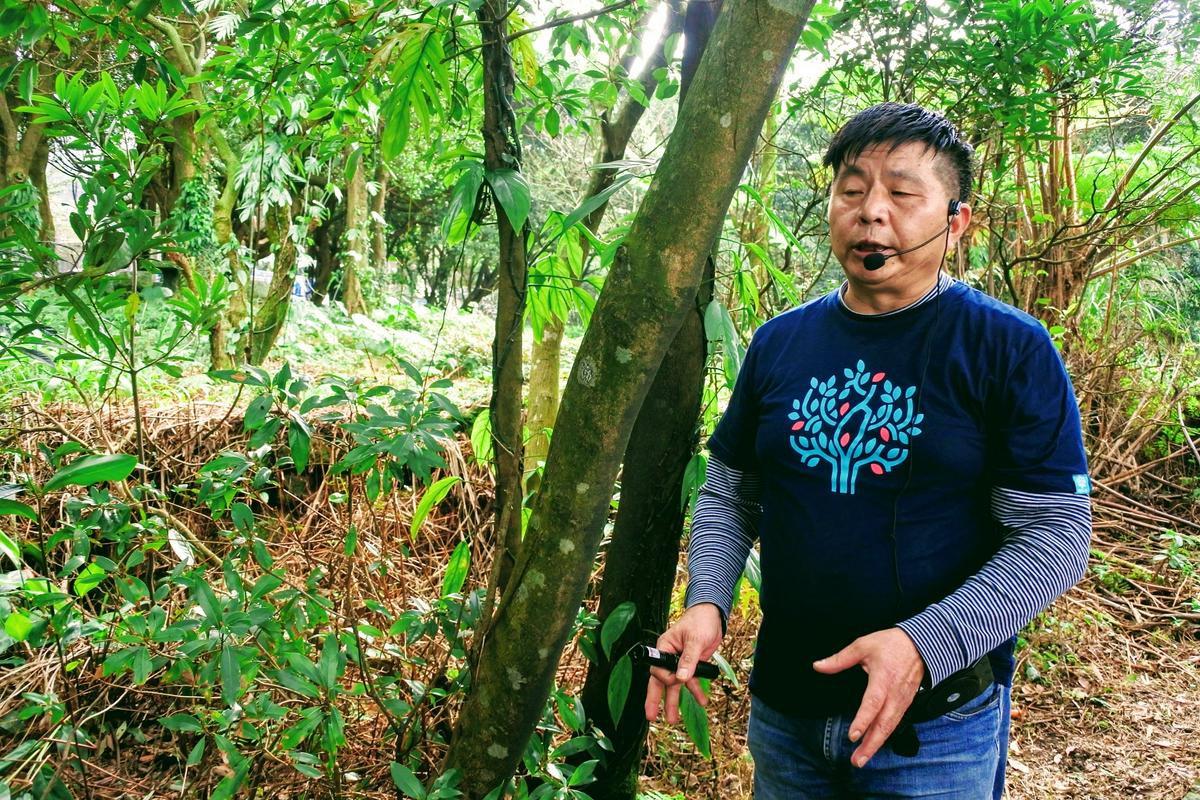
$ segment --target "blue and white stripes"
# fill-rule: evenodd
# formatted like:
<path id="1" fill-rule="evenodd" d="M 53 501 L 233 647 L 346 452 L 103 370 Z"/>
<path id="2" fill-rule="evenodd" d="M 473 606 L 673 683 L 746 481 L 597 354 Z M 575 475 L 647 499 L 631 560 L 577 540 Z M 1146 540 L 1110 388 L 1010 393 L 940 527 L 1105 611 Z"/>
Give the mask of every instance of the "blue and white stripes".
<path id="1" fill-rule="evenodd" d="M 1088 496 L 1056 493 L 1031 493 L 996 487 L 992 493 L 991 514 L 1008 532 L 994 556 L 957 590 L 899 625 L 913 640 L 924 661 L 932 685 L 966 667 L 1014 635 L 1028 621 L 1081 578 L 1086 568 L 1091 531 L 1091 510 Z M 757 474 L 735 470 L 714 458 L 709 458 L 706 484 L 701 488 L 693 517 L 689 549 L 687 607 L 704 602 L 716 604 L 726 619 L 730 613 L 733 592 L 757 533 L 762 482 Z"/>
<path id="2" fill-rule="evenodd" d="M 733 593 L 753 544 L 758 535 L 757 526 L 760 515 L 761 479 L 756 473 L 733 469 L 714 457 L 709 457 L 705 482 L 700 489 L 693 513 L 688 558 L 689 580 L 685 601 L 686 608 L 701 603 L 711 603 L 721 608 L 723 621 L 727 621 L 731 611 Z"/>
<path id="3" fill-rule="evenodd" d="M 914 640 L 934 684 L 956 671 L 964 668 L 1006 640 L 1082 577 L 1086 568 L 1091 532 L 1091 505 L 1087 495 L 1024 492 L 996 487 L 991 494 L 991 513 L 1008 532 L 996 554 L 955 592 L 899 625 Z"/>

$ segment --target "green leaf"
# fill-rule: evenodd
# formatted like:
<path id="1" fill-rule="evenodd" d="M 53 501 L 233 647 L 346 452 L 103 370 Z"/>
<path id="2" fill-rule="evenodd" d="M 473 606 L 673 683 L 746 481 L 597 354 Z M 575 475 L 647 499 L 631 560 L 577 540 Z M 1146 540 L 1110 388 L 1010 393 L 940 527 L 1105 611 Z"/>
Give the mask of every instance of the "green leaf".
<path id="1" fill-rule="evenodd" d="M 498 203 L 503 209 L 513 229 L 520 235 L 531 208 L 531 198 L 529 186 L 521 172 L 505 168 L 493 171 L 489 169 L 486 173 L 486 178 Z"/>
<path id="2" fill-rule="evenodd" d="M 564 218 L 562 225 L 563 232 L 569 230 L 576 224 L 581 221 L 609 200 L 613 195 L 627 184 L 634 176 L 629 172 L 618 177 L 607 187 L 600 192 L 586 199 L 574 210 Z"/>
<path id="3" fill-rule="evenodd" d="M 294 419 L 290 421 L 287 433 L 287 439 L 290 453 L 297 473 L 303 473 L 306 468 L 309 459 L 311 448 L 311 434 L 306 424 L 302 420 Z"/>
<path id="4" fill-rule="evenodd" d="M 16 541 L 3 531 L 0 531 L 0 554 L 6 555 L 13 563 L 15 567 L 20 567 L 21 563 L 20 547 Z"/>
<path id="5" fill-rule="evenodd" d="M 613 610 L 605 620 L 602 626 L 600 636 L 602 649 L 606 657 L 611 658 L 611 652 L 612 644 L 623 634 L 629 623 L 636 613 L 636 604 L 632 601 L 625 601 Z"/>
<path id="6" fill-rule="evenodd" d="M 709 723 L 705 707 L 701 705 L 686 688 L 680 692 L 680 711 L 688 734 L 700 753 L 707 759 L 711 759 L 711 750 L 709 728 Z M 706 695 L 709 681 L 701 679 L 700 684 Z"/>
<path id="7" fill-rule="evenodd" d="M 490 419 L 490 409 L 484 409 L 474 420 L 470 436 L 472 449 L 476 463 L 481 466 L 489 465 L 493 456 Z"/>
<path id="8" fill-rule="evenodd" d="M 620 721 L 628 696 L 632 681 L 632 663 L 629 655 L 625 653 L 616 663 L 611 671 L 607 689 L 607 699 L 609 712 L 615 726 Z M 686 689 L 682 693 L 687 694 Z"/>
<path id="9" fill-rule="evenodd" d="M 425 800 L 425 790 L 420 782 L 406 766 L 394 761 L 390 764 L 391 776 L 396 787 L 407 797 L 417 800 Z"/>
<path id="10" fill-rule="evenodd" d="M 123 480 L 130 475 L 138 463 L 134 456 L 122 454 L 103 454 L 82 457 L 56 472 L 43 487 L 43 491 L 48 492 L 57 490 L 69 485 L 87 486 L 106 481 L 118 481 Z"/>
<path id="11" fill-rule="evenodd" d="M 36 522 L 38 518 L 36 510 L 26 504 L 16 501 L 8 499 L 0 498 L 0 516 L 7 515 L 16 515 L 23 516 L 32 521 Z"/>
<path id="12" fill-rule="evenodd" d="M 169 730 L 176 732 L 200 733 L 204 730 L 198 718 L 190 714 L 184 713 L 177 713 L 171 715 L 159 718 L 158 721 L 161 725 Z"/>
<path id="13" fill-rule="evenodd" d="M 471 553 L 469 540 L 463 539 L 456 547 L 449 561 L 443 581 L 441 596 L 445 597 L 461 591 L 469 571 Z"/>
<path id="14" fill-rule="evenodd" d="M 254 525 L 254 515 L 252 510 L 246 503 L 238 501 L 233 503 L 230 507 L 230 512 L 231 518 L 236 528 L 243 531 L 249 530 Z"/>
<path id="15" fill-rule="evenodd" d="M 272 397 L 268 394 L 263 394 L 255 398 L 247 407 L 244 417 L 244 429 L 247 431 L 253 431 L 259 429 L 265 422 L 273 403 Z"/>
<path id="16" fill-rule="evenodd" d="M 325 636 L 318 664 L 318 669 L 322 687 L 330 691 L 337 686 L 340 656 L 340 647 L 337 636 L 331 633 Z"/>
<path id="17" fill-rule="evenodd" d="M 188 767 L 193 767 L 198 765 L 202 760 L 205 753 L 207 738 L 200 738 L 190 751 L 186 762 Z"/>
<path id="18" fill-rule="evenodd" d="M 410 528 L 410 536 L 415 542 L 419 528 L 433 508 L 437 504 L 446 497 L 452 487 L 462 480 L 456 476 L 448 476 L 437 481 L 427 489 L 416 507 Z"/>
<path id="19" fill-rule="evenodd" d="M 15 642 L 21 642 L 25 640 L 33 629 L 33 623 L 31 618 L 25 614 L 19 611 L 13 611 L 5 618 L 4 625 L 4 630 Z"/>
<path id="20" fill-rule="evenodd" d="M 235 647 L 226 644 L 222 649 L 220 660 L 220 667 L 222 690 L 222 699 L 229 706 L 234 706 L 241 692 L 241 672 L 239 659 Z"/>
<path id="21" fill-rule="evenodd" d="M 97 563 L 93 562 L 87 564 L 81 571 L 73 583 L 73 589 L 76 595 L 81 597 L 85 595 L 97 586 L 106 578 L 108 573 L 100 566 Z"/>
<path id="22" fill-rule="evenodd" d="M 594 781 L 594 773 L 599 763 L 599 759 L 594 759 L 583 762 L 575 768 L 568 782 L 568 786 L 576 786 L 585 785 Z"/>

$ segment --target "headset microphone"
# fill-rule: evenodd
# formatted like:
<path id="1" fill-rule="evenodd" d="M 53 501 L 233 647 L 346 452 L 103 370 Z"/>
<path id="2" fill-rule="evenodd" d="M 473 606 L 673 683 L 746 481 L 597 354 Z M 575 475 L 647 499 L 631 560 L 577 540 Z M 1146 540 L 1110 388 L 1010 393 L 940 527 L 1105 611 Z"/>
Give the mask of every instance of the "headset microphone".
<path id="1" fill-rule="evenodd" d="M 959 215 L 960 201 L 956 199 L 950 201 L 948 209 L 948 219 L 945 227 L 926 240 L 913 247 L 901 250 L 885 255 L 881 253 L 871 253 L 863 258 L 864 268 L 868 271 L 875 271 L 883 267 L 887 259 L 912 252 L 923 247 L 949 231 L 953 217 Z"/>

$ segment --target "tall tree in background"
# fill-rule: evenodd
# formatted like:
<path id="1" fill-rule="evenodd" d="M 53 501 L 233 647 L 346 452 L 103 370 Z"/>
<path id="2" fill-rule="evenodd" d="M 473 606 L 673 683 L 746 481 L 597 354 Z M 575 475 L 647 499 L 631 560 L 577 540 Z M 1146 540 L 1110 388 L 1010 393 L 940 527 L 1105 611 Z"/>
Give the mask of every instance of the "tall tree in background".
<path id="1" fill-rule="evenodd" d="M 721 15 L 655 177 L 606 282 L 565 391 L 540 493 L 535 498 L 527 533 L 516 566 L 487 630 L 468 696 L 460 712 L 445 767 L 462 773 L 461 789 L 469 800 L 480 798 L 510 777 L 542 712 L 560 655 L 580 605 L 609 509 L 613 484 L 641 403 L 686 314 L 693 308 L 706 261 L 812 4 L 808 1 L 732 0 Z"/>
<path id="2" fill-rule="evenodd" d="M 491 423 L 496 477 L 495 524 L 497 543 L 497 589 L 504 589 L 521 546 L 523 482 L 522 348 L 527 275 L 526 258 L 527 230 L 525 224 L 529 208 L 529 194 L 520 172 L 521 158 L 520 136 L 513 107 L 515 78 L 508 36 L 508 0 L 484 0 L 478 11 L 482 39 L 485 167 L 496 208 L 499 246 L 497 300 L 493 349 Z"/>

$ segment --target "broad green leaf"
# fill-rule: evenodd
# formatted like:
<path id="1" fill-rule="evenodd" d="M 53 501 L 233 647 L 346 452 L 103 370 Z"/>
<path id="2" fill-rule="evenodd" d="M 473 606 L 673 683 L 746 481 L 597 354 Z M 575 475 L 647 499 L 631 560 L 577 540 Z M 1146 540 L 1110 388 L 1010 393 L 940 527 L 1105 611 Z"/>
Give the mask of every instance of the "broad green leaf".
<path id="1" fill-rule="evenodd" d="M 85 595 L 97 586 L 106 578 L 108 573 L 100 566 L 96 562 L 91 562 L 84 567 L 76 578 L 73 584 L 73 589 L 76 595 L 81 597 Z"/>
<path id="2" fill-rule="evenodd" d="M 456 476 L 448 476 L 437 481 L 428 488 L 417 505 L 410 528 L 410 537 L 415 541 L 419 528 L 433 508 L 446 497 L 452 487 L 462 480 Z"/>
<path id="3" fill-rule="evenodd" d="M 311 433 L 306 424 L 301 419 L 292 419 L 289 423 L 287 434 L 287 439 L 290 453 L 297 473 L 303 473 L 307 465 L 311 449 Z"/>
<path id="4" fill-rule="evenodd" d="M 613 183 L 598 193 L 584 200 L 579 206 L 563 219 L 562 230 L 565 232 L 584 219 L 606 202 L 618 191 L 626 185 L 634 176 L 630 173 L 625 173 L 616 178 Z"/>
<path id="5" fill-rule="evenodd" d="M 707 759 L 711 759 L 711 751 L 709 727 L 709 722 L 705 707 L 700 704 L 685 687 L 680 694 L 680 711 L 688 734 L 700 753 Z M 707 695 L 709 681 L 701 679 L 700 684 L 703 690 Z"/>
<path id="6" fill-rule="evenodd" d="M 493 171 L 486 171 L 486 178 L 498 203 L 503 209 L 513 229 L 520 235 L 531 208 L 531 200 L 530 189 L 522 173 L 512 169 L 505 168 Z"/>
<path id="7" fill-rule="evenodd" d="M 38 518 L 36 510 L 26 504 L 9 499 L 0 498 L 0 516 L 7 515 L 19 515 L 36 522 Z"/>
<path id="8" fill-rule="evenodd" d="M 602 626 L 600 637 L 602 649 L 606 657 L 611 658 L 611 652 L 612 644 L 623 634 L 629 623 L 636 613 L 636 604 L 632 601 L 625 601 L 612 611 L 605 620 Z"/>
<path id="9" fill-rule="evenodd" d="M 461 591 L 469 572 L 470 560 L 470 545 L 469 540 L 464 539 L 457 545 L 450 558 L 443 581 L 441 596 L 445 597 Z"/>
<path id="10" fill-rule="evenodd" d="M 5 618 L 4 625 L 5 632 L 16 642 L 22 642 L 27 638 L 33 627 L 33 623 L 31 618 L 22 612 L 18 611 L 13 611 Z"/>
<path id="11" fill-rule="evenodd" d="M 614 724 L 619 723 L 627 700 L 632 681 L 632 663 L 629 655 L 625 653 L 616 663 L 611 671 L 607 689 L 607 699 L 609 712 Z"/>
<path id="12" fill-rule="evenodd" d="M 396 787 L 407 797 L 417 800 L 424 800 L 425 796 L 424 787 L 408 768 L 398 762 L 392 761 L 390 765 L 391 776 Z"/>
<path id="13" fill-rule="evenodd" d="M 245 531 L 252 528 L 254 523 L 254 513 L 246 503 L 238 501 L 233 503 L 230 507 L 230 512 L 231 518 L 235 526 L 239 530 Z"/>
<path id="14" fill-rule="evenodd" d="M 568 782 L 568 786 L 576 786 L 585 785 L 594 781 L 594 773 L 599 763 L 599 759 L 591 759 L 577 766 L 572 773 Z"/>
<path id="15" fill-rule="evenodd" d="M 47 492 L 54 491 L 69 485 L 87 486 L 106 481 L 118 481 L 123 480 L 130 475 L 138 463 L 134 456 L 122 454 L 104 454 L 81 457 L 56 472 L 42 489 Z"/>

